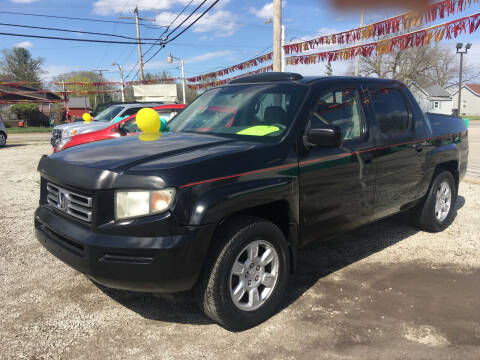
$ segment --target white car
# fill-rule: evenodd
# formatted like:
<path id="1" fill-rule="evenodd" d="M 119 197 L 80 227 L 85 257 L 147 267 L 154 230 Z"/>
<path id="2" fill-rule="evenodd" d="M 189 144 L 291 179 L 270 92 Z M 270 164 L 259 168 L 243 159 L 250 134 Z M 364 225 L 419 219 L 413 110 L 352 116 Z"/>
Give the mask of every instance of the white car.
<path id="1" fill-rule="evenodd" d="M 51 139 L 51 143 L 53 147 L 63 139 L 77 135 L 100 130 L 108 127 L 123 119 L 136 113 L 141 109 L 147 107 L 153 107 L 163 105 L 163 103 L 128 103 L 126 104 L 119 104 L 113 105 L 107 108 L 94 117 L 92 121 L 88 123 L 82 122 L 77 122 L 60 125 L 53 128 Z"/>

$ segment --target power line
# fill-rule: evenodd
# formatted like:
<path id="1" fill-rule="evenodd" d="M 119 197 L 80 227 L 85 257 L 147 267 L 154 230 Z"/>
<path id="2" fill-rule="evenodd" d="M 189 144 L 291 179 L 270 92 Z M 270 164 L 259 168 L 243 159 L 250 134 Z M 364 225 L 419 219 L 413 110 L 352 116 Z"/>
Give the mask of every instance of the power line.
<path id="1" fill-rule="evenodd" d="M 168 34 L 167 35 L 163 40 L 165 41 L 168 40 L 169 36 L 171 35 L 185 23 L 199 8 L 205 4 L 207 0 L 203 0 L 187 17 Z M 192 22 L 192 23 L 190 26 L 200 19 L 204 14 L 210 10 L 213 6 L 210 6 L 205 12 L 198 17 L 196 21 Z M 213 5 L 214 5 L 220 0 L 218 0 L 214 2 Z M 182 34 L 184 32 L 183 30 Z"/>
<path id="2" fill-rule="evenodd" d="M 178 34 L 171 39 L 165 42 L 164 45 L 165 45 L 175 40 L 176 39 L 185 32 L 196 23 L 214 7 L 220 0 L 216 0 L 201 14 L 191 23 L 184 29 Z M 176 29 L 178 29 L 178 27 L 171 32 L 171 33 L 167 35 L 167 39 Z M 205 1 L 201 3 L 203 4 Z"/>
<path id="3" fill-rule="evenodd" d="M 215 6 L 220 0 L 215 0 L 210 6 L 191 23 L 187 26 L 179 33 L 173 37 L 173 38 L 162 43 L 160 48 L 147 60 L 144 63 L 148 62 L 156 56 L 161 50 L 163 48 L 169 43 L 173 41 L 183 34 L 185 32 L 196 23 Z M 165 39 L 166 39 L 182 25 L 196 10 L 206 2 L 206 0 L 204 0 L 186 19 L 167 35 Z"/>
<path id="4" fill-rule="evenodd" d="M 134 24 L 136 23 L 129 22 L 110 20 L 91 19 L 85 18 L 72 17 L 60 16 L 50 15 L 38 14 L 24 13 L 18 12 L 4 11 L 0 11 L 0 13 L 7 14 L 19 15 L 28 16 L 40 17 L 51 18 L 61 19 L 76 20 L 83 21 L 98 22 L 105 23 L 126 24 Z M 141 24 L 139 25 L 146 26 L 145 24 Z"/>
<path id="5" fill-rule="evenodd" d="M 72 38 L 58 37 L 50 36 L 34 35 L 28 34 L 8 33 L 0 32 L 0 35 L 13 36 L 18 37 L 37 38 L 44 39 L 59 40 L 68 41 L 91 42 L 111 44 L 133 44 L 137 45 L 137 41 L 120 41 L 106 40 L 88 39 Z M 155 45 L 155 42 L 142 42 L 142 44 L 151 45 L 151 44 Z"/>
<path id="6" fill-rule="evenodd" d="M 159 37 L 157 41 L 158 42 L 167 31 L 168 33 L 168 31 L 170 27 L 183 13 L 192 3 L 195 0 L 191 0 L 182 10 L 181 12 L 177 14 L 177 15 L 168 26 L 166 26 L 164 31 L 163 32 Z M 149 46 L 151 47 L 142 55 L 145 56 L 153 47 L 153 45 Z"/>
<path id="7" fill-rule="evenodd" d="M 136 38 L 134 37 L 105 33 L 91 32 L 78 30 L 74 30 L 57 28 L 42 27 L 36 26 L 25 25 L 5 23 L 0 23 L 0 26 L 5 26 L 16 27 L 36 29 L 44 30 L 57 31 L 73 33 L 77 33 L 94 35 L 114 37 L 122 38 L 127 39 L 136 40 Z M 148 41 L 158 40 L 155 38 L 143 38 L 140 40 L 150 40 Z"/>

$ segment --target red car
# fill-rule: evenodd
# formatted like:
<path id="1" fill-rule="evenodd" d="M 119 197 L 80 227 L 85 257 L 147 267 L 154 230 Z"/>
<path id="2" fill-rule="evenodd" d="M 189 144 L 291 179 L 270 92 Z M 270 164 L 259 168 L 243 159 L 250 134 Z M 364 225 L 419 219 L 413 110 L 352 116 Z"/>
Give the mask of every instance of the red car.
<path id="1" fill-rule="evenodd" d="M 57 144 L 54 149 L 54 153 L 75 146 L 83 144 L 102 140 L 111 139 L 124 136 L 134 135 L 141 131 L 136 127 L 136 113 L 135 115 L 130 116 L 107 128 L 89 133 L 85 133 L 64 139 Z M 176 115 L 183 110 L 187 106 L 184 104 L 171 104 L 167 105 L 163 105 L 152 108 L 157 111 L 161 118 L 166 118 L 167 122 L 171 120 Z M 123 131 L 119 129 L 121 124 Z"/>

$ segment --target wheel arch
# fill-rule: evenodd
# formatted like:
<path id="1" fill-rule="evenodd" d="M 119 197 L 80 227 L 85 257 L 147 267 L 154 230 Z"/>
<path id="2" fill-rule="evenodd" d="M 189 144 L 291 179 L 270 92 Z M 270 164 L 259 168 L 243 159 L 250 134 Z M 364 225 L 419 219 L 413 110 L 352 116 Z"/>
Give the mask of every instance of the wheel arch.
<path id="1" fill-rule="evenodd" d="M 290 268 L 291 272 L 295 272 L 298 261 L 298 225 L 295 221 L 291 206 L 287 200 L 283 199 L 284 200 L 277 200 L 259 205 L 242 209 L 224 216 L 217 224 L 217 229 L 220 228 L 230 220 L 238 217 L 251 216 L 268 221 L 276 225 L 281 231 L 285 237 L 289 248 L 289 254 Z"/>

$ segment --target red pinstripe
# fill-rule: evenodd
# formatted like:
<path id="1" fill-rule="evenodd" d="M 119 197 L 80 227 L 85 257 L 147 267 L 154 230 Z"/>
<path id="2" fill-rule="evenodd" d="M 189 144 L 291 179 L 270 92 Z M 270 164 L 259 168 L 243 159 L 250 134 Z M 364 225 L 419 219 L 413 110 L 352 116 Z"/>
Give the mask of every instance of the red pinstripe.
<path id="1" fill-rule="evenodd" d="M 305 165 L 332 160 L 349 156 L 382 149 L 422 142 L 429 140 L 433 140 L 446 137 L 453 134 L 444 135 L 431 138 L 417 139 L 413 141 L 406 142 L 395 144 L 372 148 L 356 151 L 354 152 L 332 155 L 316 159 L 304 161 L 297 163 L 288 164 L 279 166 L 261 169 L 237 174 L 214 178 L 195 182 L 187 184 L 180 186 L 180 188 L 186 188 L 202 184 L 244 176 L 266 172 L 282 169 Z"/>

